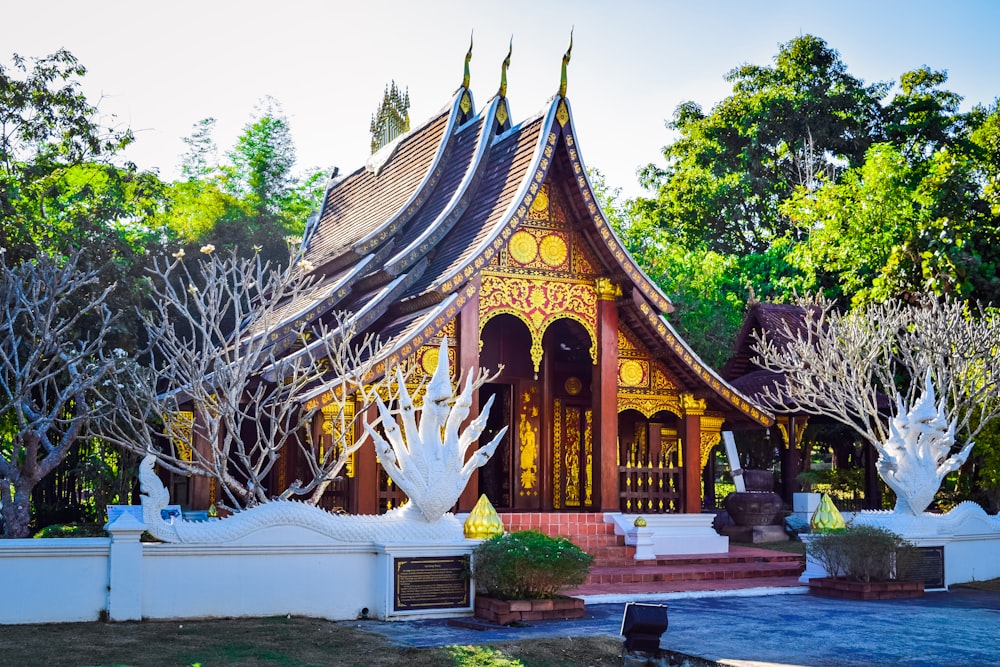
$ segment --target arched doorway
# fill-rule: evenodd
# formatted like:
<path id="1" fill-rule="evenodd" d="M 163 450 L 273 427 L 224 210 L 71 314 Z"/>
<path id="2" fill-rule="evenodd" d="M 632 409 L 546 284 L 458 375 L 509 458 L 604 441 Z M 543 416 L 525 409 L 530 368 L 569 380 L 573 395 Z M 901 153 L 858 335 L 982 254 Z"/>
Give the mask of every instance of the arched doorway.
<path id="1" fill-rule="evenodd" d="M 503 368 L 498 377 L 480 389 L 480 406 L 493 395 L 494 402 L 482 439 L 488 439 L 506 425 L 509 430 L 491 460 L 479 471 L 479 488 L 499 510 L 555 510 L 584 511 L 598 508 L 600 501 L 597 475 L 599 467 L 593 432 L 593 401 L 592 386 L 595 368 L 591 354 L 592 338 L 582 325 L 571 319 L 557 319 L 547 327 L 542 338 L 542 358 L 537 373 L 531 357 L 532 334 L 521 320 L 509 313 L 491 317 L 482 328 L 480 364 L 488 368 Z"/>
<path id="2" fill-rule="evenodd" d="M 491 396 L 494 400 L 484 432 L 480 437 L 480 442 L 488 442 L 504 426 L 509 427 L 506 434 L 488 463 L 478 470 L 478 488 L 498 510 L 523 509 L 540 509 L 538 467 L 539 461 L 540 391 L 530 358 L 531 336 L 525 324 L 512 315 L 502 314 L 493 317 L 484 326 L 481 335 L 480 365 L 491 370 L 502 368 L 497 378 L 480 388 L 479 403 L 482 407 Z"/>
<path id="3" fill-rule="evenodd" d="M 572 319 L 560 319 L 553 322 L 546 330 L 543 337 L 544 394 L 546 398 L 549 445 L 548 467 L 551 481 L 551 509 L 576 511 L 596 509 L 600 502 L 597 475 L 599 467 L 593 432 L 593 391 L 594 365 L 590 350 L 591 337 L 582 325 Z"/>

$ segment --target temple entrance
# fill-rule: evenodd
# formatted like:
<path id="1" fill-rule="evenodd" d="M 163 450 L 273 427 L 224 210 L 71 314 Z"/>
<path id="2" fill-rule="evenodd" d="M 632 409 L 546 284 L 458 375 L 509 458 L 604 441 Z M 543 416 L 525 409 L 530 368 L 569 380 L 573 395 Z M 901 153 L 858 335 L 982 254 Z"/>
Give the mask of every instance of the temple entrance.
<path id="1" fill-rule="evenodd" d="M 530 357 L 531 337 L 524 323 L 513 316 L 504 314 L 492 317 L 481 332 L 482 350 L 480 365 L 489 369 L 503 368 L 496 380 L 480 388 L 479 403 L 482 407 L 491 396 L 496 396 L 481 442 L 486 442 L 505 425 L 509 428 L 506 435 L 489 462 L 479 470 L 478 487 L 498 510 L 542 510 L 540 463 L 541 445 L 541 382 L 537 380 Z"/>
<path id="2" fill-rule="evenodd" d="M 511 492 L 513 486 L 512 471 L 511 441 L 514 434 L 509 430 L 503 438 L 489 461 L 480 468 L 478 481 L 480 493 L 484 493 L 496 509 L 513 507 Z M 512 424 L 511 403 L 512 386 L 508 384 L 490 383 L 481 387 L 479 394 L 480 405 L 484 405 L 492 397 L 494 401 L 485 428 L 480 438 L 480 443 L 488 443 L 505 426 Z"/>
<path id="3" fill-rule="evenodd" d="M 552 397 L 550 414 L 552 509 L 577 511 L 593 509 L 599 504 L 595 491 L 595 444 L 593 434 L 592 384 L 594 369 L 590 350 L 591 338 L 583 326 L 573 320 L 563 319 L 555 322 L 547 329 L 543 340 L 546 395 Z"/>

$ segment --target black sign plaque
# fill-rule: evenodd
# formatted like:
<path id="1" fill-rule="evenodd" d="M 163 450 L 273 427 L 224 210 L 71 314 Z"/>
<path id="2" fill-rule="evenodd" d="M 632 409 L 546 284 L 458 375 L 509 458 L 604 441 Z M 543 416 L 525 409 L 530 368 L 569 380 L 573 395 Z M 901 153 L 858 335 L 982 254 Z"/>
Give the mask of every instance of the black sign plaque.
<path id="1" fill-rule="evenodd" d="M 926 589 L 945 588 L 944 546 L 916 547 L 918 556 L 908 574 L 907 578 L 912 580 L 923 581 Z"/>
<path id="2" fill-rule="evenodd" d="M 438 609 L 468 608 L 470 605 L 472 581 L 467 575 L 468 565 L 468 556 L 394 558 L 393 565 L 394 611 L 408 611 Z"/>

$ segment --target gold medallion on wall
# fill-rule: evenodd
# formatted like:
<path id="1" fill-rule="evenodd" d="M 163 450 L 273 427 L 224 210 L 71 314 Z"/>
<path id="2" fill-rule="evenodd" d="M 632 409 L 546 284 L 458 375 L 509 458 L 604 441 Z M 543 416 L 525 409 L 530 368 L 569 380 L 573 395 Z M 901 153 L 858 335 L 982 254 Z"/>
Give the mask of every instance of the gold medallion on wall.
<path id="1" fill-rule="evenodd" d="M 538 251 L 538 245 L 534 236 L 530 233 L 524 230 L 520 230 L 513 235 L 509 243 L 509 254 L 511 258 L 518 263 L 524 265 L 530 264 L 537 257 Z"/>
<path id="2" fill-rule="evenodd" d="M 542 185 L 531 205 L 529 212 L 529 217 L 533 219 L 546 220 L 549 218 L 549 206 L 548 185 Z"/>
<path id="3" fill-rule="evenodd" d="M 560 234 L 548 234 L 541 240 L 539 253 L 542 261 L 550 268 L 561 268 L 566 262 L 568 255 L 568 246 L 566 241 Z"/>
<path id="4" fill-rule="evenodd" d="M 634 359 L 624 359 L 619 362 L 619 382 L 621 386 L 628 387 L 648 386 L 648 382 L 647 377 L 646 362 Z"/>

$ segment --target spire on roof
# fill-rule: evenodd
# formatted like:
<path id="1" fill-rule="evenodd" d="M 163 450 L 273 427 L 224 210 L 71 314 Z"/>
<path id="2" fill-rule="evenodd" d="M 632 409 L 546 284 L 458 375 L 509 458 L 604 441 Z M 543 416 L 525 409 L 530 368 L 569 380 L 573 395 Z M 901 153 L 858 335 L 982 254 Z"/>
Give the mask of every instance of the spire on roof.
<path id="1" fill-rule="evenodd" d="M 372 117 L 370 131 L 372 135 L 371 146 L 373 154 L 396 138 L 410 129 L 410 122 L 408 111 L 410 104 L 408 90 L 402 93 L 393 80 L 390 85 L 386 86 L 383 99 L 378 109 Z"/>
<path id="2" fill-rule="evenodd" d="M 464 73 L 462 85 L 462 88 L 468 88 L 470 84 L 470 62 L 472 57 L 473 41 L 473 36 L 470 32 L 470 45 L 464 61 Z"/>
<path id="3" fill-rule="evenodd" d="M 560 80 L 559 95 L 561 97 L 565 97 L 567 90 L 567 68 L 570 61 L 573 42 L 573 30 L 571 27 L 571 32 L 569 46 L 562 60 L 561 81 Z"/>
<path id="4" fill-rule="evenodd" d="M 501 69 L 501 81 L 498 96 L 502 98 L 506 97 L 507 85 L 507 70 L 510 64 L 510 60 L 512 52 L 512 37 L 510 38 L 509 51 L 502 64 Z"/>

